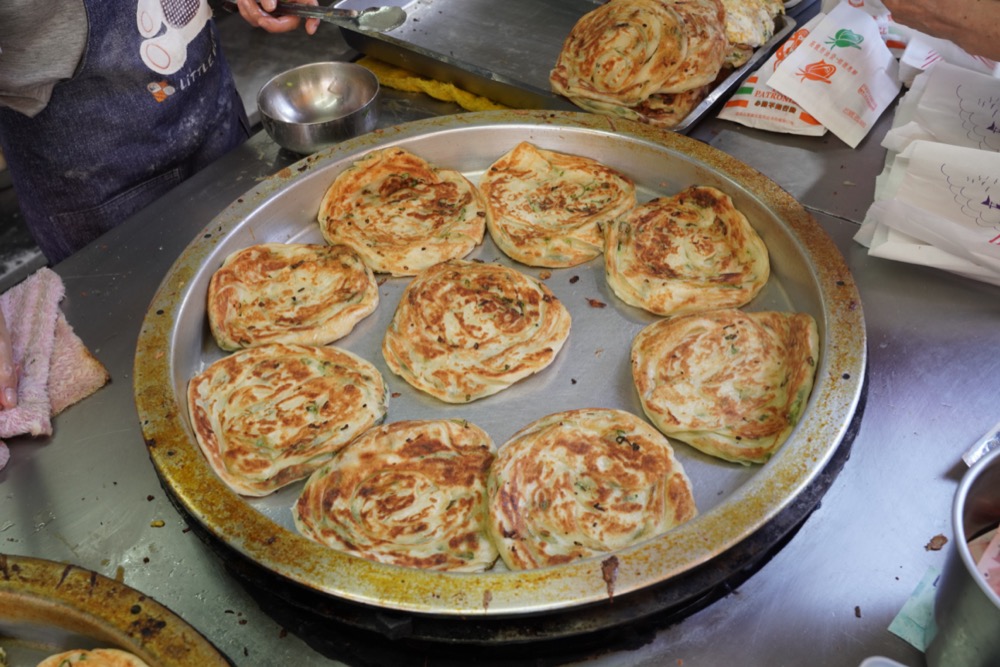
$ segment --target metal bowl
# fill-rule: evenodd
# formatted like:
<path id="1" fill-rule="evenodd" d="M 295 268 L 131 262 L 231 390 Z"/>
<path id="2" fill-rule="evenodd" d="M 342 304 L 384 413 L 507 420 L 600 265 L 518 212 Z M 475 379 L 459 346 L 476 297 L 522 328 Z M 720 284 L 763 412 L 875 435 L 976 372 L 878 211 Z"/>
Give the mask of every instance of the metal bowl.
<path id="1" fill-rule="evenodd" d="M 956 491 L 952 509 L 953 541 L 937 588 L 934 609 L 936 631 L 926 653 L 928 667 L 947 667 L 953 665 L 968 667 L 994 667 L 1000 663 L 1000 597 L 980 574 L 968 545 L 969 540 L 995 527 L 1000 521 L 1000 450 L 995 450 L 980 460 L 965 473 Z"/>
<path id="2" fill-rule="evenodd" d="M 364 67 L 353 63 L 339 62 L 319 62 L 299 66 L 276 75 L 263 85 L 257 96 L 257 103 L 262 123 L 269 136 L 282 147 L 300 154 L 311 154 L 347 139 L 369 132 L 375 128 L 378 116 L 379 83 L 375 74 Z"/>

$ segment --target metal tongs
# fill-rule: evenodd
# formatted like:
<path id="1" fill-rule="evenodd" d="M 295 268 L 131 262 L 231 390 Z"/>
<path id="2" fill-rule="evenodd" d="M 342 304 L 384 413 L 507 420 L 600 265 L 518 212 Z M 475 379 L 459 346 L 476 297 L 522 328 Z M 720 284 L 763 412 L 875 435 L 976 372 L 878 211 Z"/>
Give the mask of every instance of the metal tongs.
<path id="1" fill-rule="evenodd" d="M 314 18 L 348 28 L 374 32 L 385 32 L 397 28 L 406 21 L 407 14 L 401 7 L 391 6 L 373 7 L 361 10 L 335 8 L 331 6 L 318 6 L 301 4 L 279 0 L 273 15 L 288 15 L 306 18 Z M 229 9 L 238 9 L 235 0 L 223 0 Z"/>

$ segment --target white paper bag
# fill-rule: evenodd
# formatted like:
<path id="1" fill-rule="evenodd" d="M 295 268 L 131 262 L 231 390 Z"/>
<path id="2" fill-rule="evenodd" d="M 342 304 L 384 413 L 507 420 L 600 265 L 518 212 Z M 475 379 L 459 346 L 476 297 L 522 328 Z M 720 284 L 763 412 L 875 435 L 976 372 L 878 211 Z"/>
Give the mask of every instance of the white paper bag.
<path id="1" fill-rule="evenodd" d="M 903 26 L 910 34 L 906 47 L 900 59 L 900 80 L 909 87 L 917 75 L 940 62 L 947 62 L 971 70 L 990 75 L 994 73 L 997 63 L 989 59 L 971 55 L 951 41 L 930 36 Z"/>
<path id="2" fill-rule="evenodd" d="M 771 87 L 792 99 L 851 147 L 856 147 L 899 93 L 898 64 L 879 34 L 878 24 L 867 12 L 840 3 L 821 21 L 800 46 L 779 65 L 767 82 Z"/>
<path id="3" fill-rule="evenodd" d="M 1000 79 L 944 62 L 939 62 L 915 79 L 912 88 L 901 100 L 896 113 L 896 120 L 901 122 L 887 133 L 881 145 L 893 151 L 902 153 L 912 141 L 925 140 L 1000 152 Z"/>
<path id="4" fill-rule="evenodd" d="M 1000 153 L 925 141 L 915 141 L 894 159 L 888 170 L 881 175 L 881 198 L 870 207 L 856 240 L 870 246 L 870 254 L 886 257 L 891 249 L 880 247 L 893 240 L 892 251 L 901 255 L 899 239 L 887 239 L 883 227 L 889 228 L 936 249 L 937 254 L 925 249 L 909 251 L 909 261 L 932 265 L 990 282 L 1000 279 Z"/>
<path id="5" fill-rule="evenodd" d="M 1000 274 L 983 267 L 963 258 L 952 255 L 932 245 L 881 224 L 875 224 L 870 228 L 871 238 L 865 243 L 861 238 L 865 226 L 854 238 L 868 247 L 870 256 L 935 268 L 978 281 L 1000 286 Z"/>

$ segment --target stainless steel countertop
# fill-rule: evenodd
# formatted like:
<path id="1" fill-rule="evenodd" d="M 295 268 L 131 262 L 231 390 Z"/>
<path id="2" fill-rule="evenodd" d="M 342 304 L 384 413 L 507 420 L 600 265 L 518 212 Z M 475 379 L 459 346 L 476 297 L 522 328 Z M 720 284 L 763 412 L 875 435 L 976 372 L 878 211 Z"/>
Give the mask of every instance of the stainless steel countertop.
<path id="1" fill-rule="evenodd" d="M 587 658 L 586 665 L 770 665 L 854 666 L 872 654 L 887 656 L 912 667 L 924 664 L 922 654 L 886 629 L 929 567 L 942 568 L 947 550 L 929 551 L 924 546 L 938 533 L 950 536 L 949 510 L 962 468 L 960 453 L 997 421 L 994 397 L 1000 394 L 998 289 L 936 271 L 872 258 L 851 239 L 873 197 L 874 178 L 881 170 L 885 152 L 877 144 L 888 128 L 888 114 L 855 151 L 831 136 L 807 139 L 766 133 L 715 120 L 704 121 L 691 135 L 746 161 L 782 185 L 814 214 L 845 255 L 862 295 L 870 345 L 867 406 L 848 461 L 814 513 L 779 553 L 733 592 L 635 648 Z M 56 418 L 54 437 L 10 439 L 11 463 L 0 474 L 0 552 L 70 562 L 122 581 L 165 604 L 203 633 L 238 665 L 334 664 L 268 616 L 209 548 L 193 533 L 165 495 L 147 455 L 133 401 L 132 372 L 136 339 L 150 299 L 175 258 L 215 215 L 260 180 L 297 160 L 259 133 L 242 146 L 109 234 L 56 267 L 67 287 L 63 310 L 79 335 L 111 372 L 112 383 Z M 453 110 L 419 96 L 388 94 L 383 106 L 385 124 Z"/>

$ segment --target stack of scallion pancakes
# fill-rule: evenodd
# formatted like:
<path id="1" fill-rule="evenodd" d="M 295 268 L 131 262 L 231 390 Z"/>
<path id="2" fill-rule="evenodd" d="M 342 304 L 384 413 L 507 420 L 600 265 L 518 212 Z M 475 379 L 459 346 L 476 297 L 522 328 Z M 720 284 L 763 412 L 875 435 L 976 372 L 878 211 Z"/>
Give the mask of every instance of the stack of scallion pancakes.
<path id="1" fill-rule="evenodd" d="M 397 146 L 373 150 L 336 175 L 317 213 L 324 244 L 264 243 L 233 252 L 213 275 L 207 294 L 209 327 L 221 348 L 234 351 L 191 378 L 188 393 L 190 420 L 209 465 L 236 493 L 257 497 L 302 482 L 291 514 L 300 533 L 340 551 L 385 563 L 444 571 L 536 568 L 604 555 L 661 535 L 697 515 L 692 486 L 668 436 L 724 460 L 746 464 L 765 462 L 790 434 L 809 397 L 818 356 L 817 326 L 808 314 L 741 311 L 769 281 L 766 245 L 726 192 L 698 185 L 639 204 L 633 179 L 593 158 L 520 142 L 488 166 L 477 183 Z M 499 447 L 476 423 L 445 418 L 393 421 L 385 382 L 374 363 L 334 344 L 379 306 L 375 273 L 406 282 L 380 348 L 388 369 L 442 406 L 483 401 L 551 365 L 571 334 L 571 310 L 544 284 L 544 274 L 590 263 L 626 308 L 642 308 L 657 317 L 634 338 L 630 356 L 635 389 L 647 419 L 620 409 L 583 405 L 526 423 Z M 503 264 L 465 259 L 488 234 L 510 261 Z M 509 265 L 535 267 L 539 279 Z"/>
<path id="2" fill-rule="evenodd" d="M 775 32 L 775 20 L 784 10 L 783 0 L 610 0 L 581 17 L 566 38 L 550 77 L 551 89 L 585 110 L 612 116 L 619 116 L 671 130 L 683 122 L 719 81 L 748 61 L 755 49 L 765 44 Z"/>

